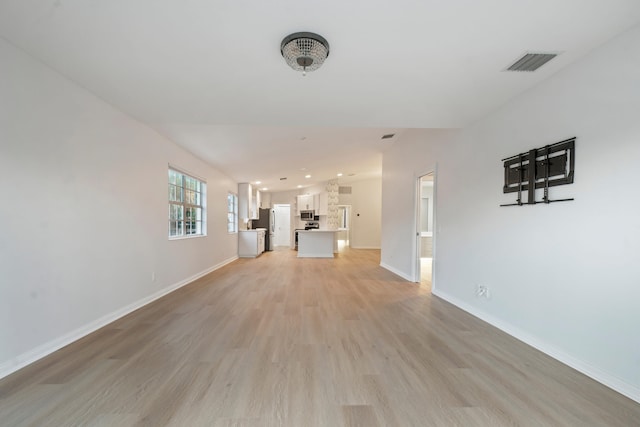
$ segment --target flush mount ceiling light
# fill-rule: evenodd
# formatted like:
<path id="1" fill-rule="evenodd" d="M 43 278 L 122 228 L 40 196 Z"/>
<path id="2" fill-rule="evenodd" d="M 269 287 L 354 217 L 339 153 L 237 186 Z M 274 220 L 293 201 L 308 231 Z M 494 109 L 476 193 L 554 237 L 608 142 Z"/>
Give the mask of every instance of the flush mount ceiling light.
<path id="1" fill-rule="evenodd" d="M 319 68 L 323 63 L 329 54 L 329 43 L 321 36 L 317 34 L 309 32 L 297 32 L 289 35 L 282 40 L 281 45 L 281 54 L 289 66 L 296 71 L 302 71 L 303 75 L 308 71 L 313 71 Z"/>

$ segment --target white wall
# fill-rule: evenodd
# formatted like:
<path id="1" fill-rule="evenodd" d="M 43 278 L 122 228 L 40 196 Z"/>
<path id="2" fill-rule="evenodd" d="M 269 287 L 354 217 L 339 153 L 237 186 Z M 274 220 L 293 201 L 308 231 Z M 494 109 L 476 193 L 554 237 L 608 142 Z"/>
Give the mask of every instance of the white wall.
<path id="1" fill-rule="evenodd" d="M 640 224 L 637 213 L 640 209 L 636 174 L 640 160 L 640 26 L 595 51 L 469 128 L 459 131 L 409 131 L 383 158 L 383 210 L 382 265 L 407 277 L 414 278 L 415 178 L 437 166 L 436 185 L 435 281 L 433 292 L 640 402 Z M 502 158 L 576 135 L 576 183 L 550 189 L 551 198 L 576 197 L 574 202 L 518 207 L 498 207 L 500 203 L 514 202 L 515 195 L 502 195 Z M 490 287 L 491 299 L 480 299 L 473 294 L 477 283 Z"/>
<path id="2" fill-rule="evenodd" d="M 417 257 L 416 234 L 416 202 L 418 179 L 425 174 L 436 171 L 436 161 L 438 161 L 438 168 L 460 172 L 459 163 L 452 159 L 457 154 L 455 138 L 458 133 L 453 130 L 419 130 L 413 129 L 404 131 L 401 138 L 383 157 L 382 196 L 381 265 L 408 280 L 413 280 L 416 276 Z M 440 176 L 435 174 L 434 200 L 437 207 L 444 205 L 452 194 L 447 191 L 451 186 L 449 180 L 439 184 Z M 436 232 L 439 226 L 439 210 L 435 210 L 434 216 Z M 460 177 L 461 185 L 465 185 L 462 181 L 469 179 Z M 440 187 L 444 187 L 442 197 Z M 434 232 L 434 245 L 437 234 Z M 458 179 L 454 174 L 452 180 Z M 438 249 L 434 246 L 434 252 Z"/>
<path id="3" fill-rule="evenodd" d="M 228 190 L 236 191 L 236 183 L 161 136 L 0 40 L 0 161 L 2 202 L 0 209 L 1 238 L 0 243 L 0 377 L 34 360 L 200 274 L 237 257 L 237 236 L 226 232 L 226 198 Z M 167 167 L 169 163 L 206 179 L 208 192 L 208 237 L 167 241 Z"/>
<path id="4" fill-rule="evenodd" d="M 350 241 L 350 247 L 358 249 L 380 249 L 381 234 L 381 217 L 382 195 L 382 182 L 381 178 L 374 178 L 340 185 L 349 186 L 352 188 L 352 194 L 339 194 L 339 204 L 352 205 L 351 216 Z"/>

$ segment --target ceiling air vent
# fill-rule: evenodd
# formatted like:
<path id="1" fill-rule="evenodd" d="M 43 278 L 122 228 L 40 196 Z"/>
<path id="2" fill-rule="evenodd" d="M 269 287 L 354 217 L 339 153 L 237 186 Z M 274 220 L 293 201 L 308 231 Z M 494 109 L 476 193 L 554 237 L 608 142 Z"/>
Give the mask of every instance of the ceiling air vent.
<path id="1" fill-rule="evenodd" d="M 514 71 L 531 72 L 535 71 L 543 65 L 558 55 L 557 53 L 527 53 L 506 69 L 509 71 Z"/>
<path id="2" fill-rule="evenodd" d="M 338 193 L 341 194 L 352 194 L 352 187 L 350 186 L 339 186 L 338 189 Z"/>
<path id="3" fill-rule="evenodd" d="M 394 137 L 396 135 L 394 134 L 385 134 L 387 135 L 383 135 L 381 139 L 389 139 Z"/>

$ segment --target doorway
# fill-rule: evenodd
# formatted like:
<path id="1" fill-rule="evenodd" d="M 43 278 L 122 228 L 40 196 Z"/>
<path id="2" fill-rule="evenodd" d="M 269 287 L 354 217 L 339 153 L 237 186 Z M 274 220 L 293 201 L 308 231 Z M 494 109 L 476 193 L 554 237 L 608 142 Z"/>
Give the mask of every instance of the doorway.
<path id="1" fill-rule="evenodd" d="M 289 204 L 274 204 L 273 212 L 274 216 L 274 247 L 281 246 L 291 247 L 291 210 Z"/>
<path id="2" fill-rule="evenodd" d="M 416 240 L 417 266 L 416 282 L 419 282 L 421 286 L 431 290 L 433 280 L 433 261 L 434 247 L 433 243 L 434 231 L 434 203 L 435 199 L 434 182 L 434 173 L 431 172 L 419 177 L 418 182 L 417 225 Z"/>
<path id="3" fill-rule="evenodd" d="M 351 205 L 337 205 L 338 213 L 338 231 L 336 235 L 338 246 L 338 252 L 342 251 L 346 247 L 350 247 L 351 219 Z"/>

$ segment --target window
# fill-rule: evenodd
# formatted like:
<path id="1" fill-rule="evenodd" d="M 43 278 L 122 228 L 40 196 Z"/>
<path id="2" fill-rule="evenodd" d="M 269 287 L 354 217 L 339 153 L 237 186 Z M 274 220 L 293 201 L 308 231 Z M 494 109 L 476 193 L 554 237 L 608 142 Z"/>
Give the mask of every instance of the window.
<path id="1" fill-rule="evenodd" d="M 229 192 L 227 201 L 228 209 L 228 233 L 236 233 L 238 230 L 238 198 L 236 194 L 230 193 Z"/>
<path id="2" fill-rule="evenodd" d="M 169 213 L 168 217 L 169 227 L 169 238 L 196 236 L 201 236 L 206 235 L 205 211 L 206 203 L 206 183 L 198 179 L 173 169 L 169 168 L 168 173 Z"/>

